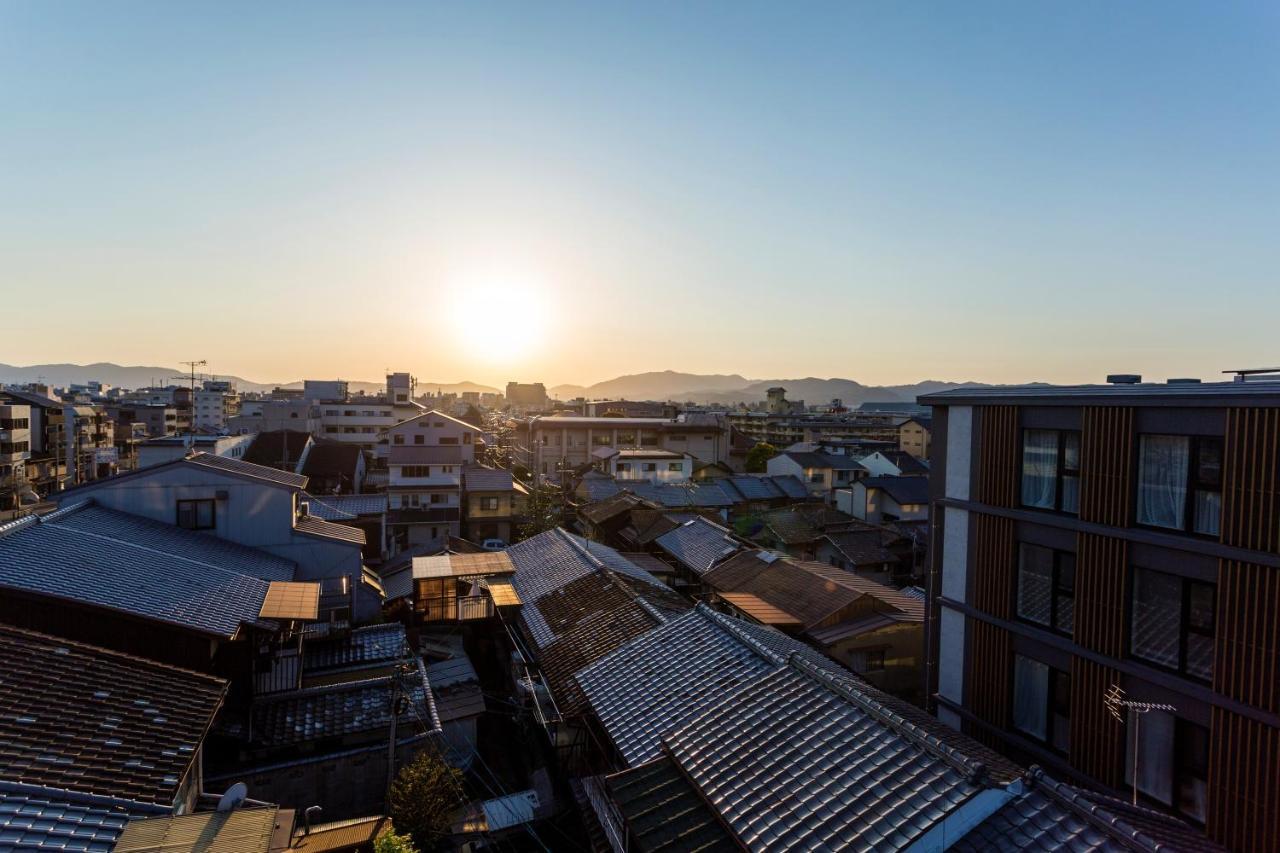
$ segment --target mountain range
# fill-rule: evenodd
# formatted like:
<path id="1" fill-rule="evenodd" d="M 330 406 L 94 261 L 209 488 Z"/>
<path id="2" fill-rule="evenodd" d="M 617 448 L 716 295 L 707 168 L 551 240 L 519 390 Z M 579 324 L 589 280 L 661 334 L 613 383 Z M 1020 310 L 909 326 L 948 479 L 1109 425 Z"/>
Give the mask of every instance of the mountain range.
<path id="1" fill-rule="evenodd" d="M 768 387 L 785 387 L 788 399 L 816 404 L 838 399 L 851 407 L 866 402 L 913 402 L 918 395 L 956 387 L 975 387 L 982 383 L 928 380 L 908 385 L 874 386 L 843 378 L 803 378 L 752 380 L 736 374 L 693 374 L 667 370 L 622 376 L 590 385 L 561 384 L 548 389 L 548 394 L 561 400 L 583 397 L 598 399 L 664 400 L 724 405 L 765 400 Z M 22 366 L 0 364 L 0 383 L 26 383 L 40 381 L 55 387 L 98 380 L 116 387 L 135 388 L 181 382 L 184 373 L 179 368 L 151 366 L 125 366 L 109 363 L 96 363 L 87 365 L 57 364 Z M 500 389 L 471 382 L 441 383 L 418 382 L 420 392 L 460 393 L 466 391 L 493 392 Z M 219 375 L 220 379 L 233 379 L 241 391 L 268 391 L 275 387 L 299 388 L 302 381 L 257 383 L 240 377 Z M 351 391 L 378 392 L 385 387 L 381 382 L 349 381 Z"/>

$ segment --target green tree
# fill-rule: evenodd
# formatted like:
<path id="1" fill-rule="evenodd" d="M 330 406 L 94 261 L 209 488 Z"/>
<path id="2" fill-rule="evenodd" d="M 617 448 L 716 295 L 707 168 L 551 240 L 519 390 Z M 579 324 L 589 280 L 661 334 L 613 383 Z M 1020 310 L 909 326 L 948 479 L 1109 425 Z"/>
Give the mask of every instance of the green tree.
<path id="1" fill-rule="evenodd" d="M 389 830 L 374 841 L 374 853 L 419 853 L 408 835 L 401 835 Z"/>
<path id="2" fill-rule="evenodd" d="M 776 447 L 766 442 L 761 442 L 754 445 L 748 452 L 746 459 L 746 471 L 752 473 L 764 473 L 767 469 L 767 461 L 777 455 L 778 451 Z"/>
<path id="3" fill-rule="evenodd" d="M 414 760 L 399 771 L 388 794 L 388 811 L 396 828 L 409 836 L 418 850 L 432 850 L 440 840 L 449 835 L 451 818 L 459 806 L 462 777 L 460 771 L 448 765 L 435 751 L 428 749 L 421 751 Z"/>
<path id="4" fill-rule="evenodd" d="M 518 533 L 521 539 L 528 538 L 563 525 L 564 517 L 564 506 L 561 488 L 543 484 L 532 489 L 526 503 L 525 522 L 519 526 Z"/>

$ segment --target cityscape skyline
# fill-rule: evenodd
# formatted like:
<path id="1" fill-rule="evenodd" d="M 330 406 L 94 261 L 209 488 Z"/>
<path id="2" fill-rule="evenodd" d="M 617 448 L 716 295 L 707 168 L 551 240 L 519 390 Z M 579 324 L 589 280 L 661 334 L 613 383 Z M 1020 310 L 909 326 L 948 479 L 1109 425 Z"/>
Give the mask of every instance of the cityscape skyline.
<path id="1" fill-rule="evenodd" d="M 579 384 L 652 366 L 751 376 L 846 375 L 875 385 L 923 379 L 1083 382 L 1117 371 L 1208 378 L 1227 368 L 1272 363 L 1280 192 L 1277 9 L 1264 3 L 1234 6 L 1231 14 L 1191 4 L 1047 9 L 998 4 L 960 9 L 814 6 L 804 16 L 766 6 L 625 10 L 576 5 L 438 8 L 390 3 L 367 9 L 294 4 L 209 10 L 146 4 L 128 7 L 10 5 L 0 35 L 0 109 L 16 120 L 0 139 L 0 176 L 9 201 L 0 212 L 0 253 L 8 310 L 28 320 L 7 328 L 0 362 L 163 362 L 206 356 L 228 374 L 289 377 L 349 373 L 376 381 L 385 365 L 430 365 L 435 376 L 497 384 L 511 376 Z M 225 315 L 234 315 L 237 345 L 225 348 Z M 615 343 L 643 335 L 646 352 Z"/>

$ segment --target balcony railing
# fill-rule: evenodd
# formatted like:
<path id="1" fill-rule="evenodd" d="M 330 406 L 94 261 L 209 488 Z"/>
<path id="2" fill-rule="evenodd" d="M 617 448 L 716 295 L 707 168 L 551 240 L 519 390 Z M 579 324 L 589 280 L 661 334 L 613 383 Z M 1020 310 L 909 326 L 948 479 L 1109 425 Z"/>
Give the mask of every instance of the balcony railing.
<path id="1" fill-rule="evenodd" d="M 458 607 L 458 621 L 465 621 L 489 618 L 493 616 L 493 601 L 488 595 L 479 595 L 477 596 L 462 596 L 457 599 Z"/>

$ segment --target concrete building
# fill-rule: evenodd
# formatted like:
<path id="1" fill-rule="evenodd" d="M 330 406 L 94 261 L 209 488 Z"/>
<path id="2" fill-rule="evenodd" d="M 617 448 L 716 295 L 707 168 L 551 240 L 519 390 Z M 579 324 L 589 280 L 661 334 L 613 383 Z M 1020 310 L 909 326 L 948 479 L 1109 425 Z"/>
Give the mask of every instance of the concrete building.
<path id="1" fill-rule="evenodd" d="M 505 402 L 515 412 L 536 412 L 545 411 L 548 406 L 548 397 L 543 383 L 528 383 L 508 382 L 505 395 Z"/>
<path id="2" fill-rule="evenodd" d="M 299 399 L 275 400 L 265 400 L 242 401 L 240 413 L 228 419 L 226 432 L 233 433 L 272 432 L 282 430 L 307 431 L 319 438 L 323 433 L 319 405 L 312 401 Z"/>
<path id="3" fill-rule="evenodd" d="M 0 510 L 7 510 L 16 507 L 23 492 L 28 488 L 26 484 L 26 463 L 31 454 L 30 406 L 25 405 L 0 403 Z"/>
<path id="4" fill-rule="evenodd" d="M 389 503 L 388 526 L 396 550 L 414 546 L 444 547 L 449 537 L 461 535 L 462 481 L 464 466 L 474 463 L 477 429 L 473 425 L 433 410 L 386 429 L 389 471 L 387 490 Z"/>
<path id="5" fill-rule="evenodd" d="M 316 401 L 326 400 L 335 401 L 348 399 L 349 393 L 348 382 L 341 380 L 305 380 L 302 395 L 303 400 Z"/>
<path id="6" fill-rule="evenodd" d="M 192 450 L 210 455 L 233 459 L 241 459 L 254 441 L 255 434 L 244 435 L 176 435 L 158 438 L 151 438 L 137 444 L 137 467 L 144 468 L 183 458 Z"/>
<path id="7" fill-rule="evenodd" d="M 391 427 L 421 414 L 426 408 L 412 399 L 416 381 L 407 373 L 394 373 L 387 376 L 387 392 L 383 395 L 353 395 L 340 400 L 325 400 L 318 403 L 320 423 L 319 437 L 341 442 L 355 444 L 368 451 L 375 451 L 378 447 L 379 436 Z"/>
<path id="8" fill-rule="evenodd" d="M 656 449 L 641 449 L 617 450 L 602 447 L 597 453 L 601 455 L 601 469 L 620 480 L 639 480 L 668 483 L 686 482 L 691 479 L 695 460 L 688 452 Z"/>
<path id="9" fill-rule="evenodd" d="M 1280 380 L 1236 383 L 1133 383 L 1068 387 L 1033 386 L 954 390 L 924 396 L 938 429 L 932 446 L 934 529 L 940 531 L 930 579 L 929 693 L 941 720 L 979 735 L 1003 751 L 1127 797 L 1136 786 L 1140 801 L 1204 826 L 1209 839 L 1235 850 L 1273 842 L 1280 813 L 1275 784 L 1280 760 L 1280 698 L 1276 665 L 1280 649 Z M 1125 700 L 1155 705 L 1138 718 Z"/>
<path id="10" fill-rule="evenodd" d="M 220 380 L 205 380 L 200 388 L 194 391 L 192 406 L 192 420 L 194 429 L 198 431 L 219 433 L 226 431 L 229 421 L 239 412 L 239 396 L 232 381 Z"/>
<path id="11" fill-rule="evenodd" d="M 899 438 L 899 449 L 919 459 L 927 459 L 929 454 L 931 419 L 926 415 L 915 415 L 904 421 L 898 426 Z"/>

